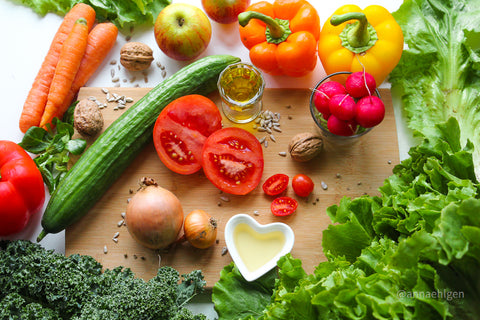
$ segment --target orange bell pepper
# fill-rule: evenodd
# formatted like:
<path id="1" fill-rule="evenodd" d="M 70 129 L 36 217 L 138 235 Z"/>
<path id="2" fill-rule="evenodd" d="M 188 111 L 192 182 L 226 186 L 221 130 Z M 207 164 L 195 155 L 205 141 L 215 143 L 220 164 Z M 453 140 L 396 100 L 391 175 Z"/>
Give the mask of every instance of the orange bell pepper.
<path id="1" fill-rule="evenodd" d="M 306 75 L 315 68 L 317 61 L 317 43 L 320 32 L 320 19 L 316 10 L 311 4 L 304 0 L 276 0 L 273 4 L 263 1 L 253 4 L 238 16 L 241 40 L 245 47 L 249 49 L 250 60 L 255 66 L 272 75 L 284 75 L 298 77 Z"/>
<path id="2" fill-rule="evenodd" d="M 373 75 L 378 86 L 382 83 L 398 63 L 402 54 L 404 42 L 402 30 L 389 11 L 378 5 L 370 5 L 363 10 L 355 5 L 345 5 L 336 10 L 323 26 L 318 44 L 318 53 L 323 66 L 327 74 L 342 71 L 365 71 Z"/>

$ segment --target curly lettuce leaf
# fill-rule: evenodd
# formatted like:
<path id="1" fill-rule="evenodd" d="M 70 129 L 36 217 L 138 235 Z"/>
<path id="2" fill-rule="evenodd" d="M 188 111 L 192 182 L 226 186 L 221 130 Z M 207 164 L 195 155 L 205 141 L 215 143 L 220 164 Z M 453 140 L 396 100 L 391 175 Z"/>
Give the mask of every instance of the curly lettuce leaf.
<path id="1" fill-rule="evenodd" d="M 402 105 L 406 115 L 408 126 L 414 131 L 426 137 L 439 137 L 443 136 L 435 125 L 446 122 L 450 117 L 456 118 L 461 127 L 461 142 L 464 146 L 470 138 L 475 148 L 474 153 L 476 172 L 480 176 L 480 113 L 478 109 L 480 102 L 480 25 L 477 20 L 480 15 L 480 0 L 406 0 L 393 15 L 402 28 L 407 46 L 399 63 L 390 75 L 392 89 L 402 93 Z"/>
<path id="2" fill-rule="evenodd" d="M 126 33 L 131 32 L 131 28 L 135 26 L 153 26 L 158 15 L 163 8 L 171 3 L 171 0 L 126 0 L 122 1 L 108 0 L 11 0 L 25 6 L 30 7 L 33 11 L 42 16 L 48 13 L 54 13 L 63 16 L 77 3 L 85 3 L 93 7 L 96 12 L 96 18 L 100 21 L 109 21 L 115 24 L 122 32 Z"/>

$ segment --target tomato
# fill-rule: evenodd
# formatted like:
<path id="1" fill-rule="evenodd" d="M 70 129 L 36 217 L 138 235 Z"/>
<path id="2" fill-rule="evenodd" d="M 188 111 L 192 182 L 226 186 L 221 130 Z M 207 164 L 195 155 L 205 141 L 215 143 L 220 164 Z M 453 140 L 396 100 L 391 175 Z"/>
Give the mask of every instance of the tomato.
<path id="1" fill-rule="evenodd" d="M 260 181 L 263 172 L 264 162 L 262 147 L 256 137 L 246 130 L 236 127 L 228 127 L 219 130 L 210 135 L 206 141 L 203 150 L 203 168 L 206 176 L 216 187 L 225 192 L 237 195 L 244 195 L 256 188 Z"/>
<path id="2" fill-rule="evenodd" d="M 263 191 L 268 195 L 277 195 L 285 191 L 288 186 L 289 181 L 289 177 L 287 175 L 283 174 L 275 174 L 267 179 L 264 183 L 262 187 L 263 187 Z"/>
<path id="3" fill-rule="evenodd" d="M 222 119 L 220 112 L 215 103 L 206 97 L 199 95 L 188 95 L 179 98 L 173 101 L 164 108 L 157 119 L 154 127 L 153 136 L 154 145 L 158 155 L 162 162 L 171 170 L 177 173 L 185 175 L 195 173 L 201 169 L 202 153 L 203 146 L 208 136 L 222 127 L 221 123 Z"/>
<path id="4" fill-rule="evenodd" d="M 311 178 L 304 174 L 298 174 L 293 177 L 292 182 L 292 186 L 295 193 L 296 194 L 301 197 L 306 197 L 310 195 L 314 188 L 314 183 Z"/>
<path id="5" fill-rule="evenodd" d="M 272 213 L 276 216 L 287 216 L 295 212 L 298 206 L 298 202 L 294 199 L 290 197 L 285 196 L 283 197 L 279 197 L 273 200 L 271 204 L 271 209 Z"/>
<path id="6" fill-rule="evenodd" d="M 42 209 L 45 198 L 45 188 L 42 176 L 34 161 L 22 147 L 15 143 L 10 141 L 0 140 L 0 236 L 10 235 L 21 231 L 27 224 L 32 216 Z"/>

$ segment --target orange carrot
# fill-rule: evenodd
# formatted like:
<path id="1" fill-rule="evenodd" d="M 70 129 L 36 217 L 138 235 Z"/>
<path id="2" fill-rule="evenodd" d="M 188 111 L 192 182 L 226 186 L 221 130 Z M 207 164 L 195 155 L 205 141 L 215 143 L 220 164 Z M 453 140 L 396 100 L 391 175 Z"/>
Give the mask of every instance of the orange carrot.
<path id="1" fill-rule="evenodd" d="M 42 127 L 51 122 L 57 113 L 64 100 L 67 96 L 75 77 L 77 73 L 86 50 L 89 30 L 86 20 L 83 18 L 79 18 L 76 22 L 70 33 L 64 43 L 62 48 L 53 79 L 52 80 L 44 112 L 41 119 L 39 127 Z"/>
<path id="2" fill-rule="evenodd" d="M 58 110 L 56 117 L 61 118 L 73 101 L 79 90 L 83 86 L 84 86 L 89 79 L 98 68 L 113 47 L 116 41 L 118 33 L 118 29 L 112 22 L 98 23 L 90 32 L 88 36 L 87 47 L 79 68 L 72 85 L 67 96 Z"/>
<path id="3" fill-rule="evenodd" d="M 74 6 L 65 16 L 53 39 L 48 52 L 34 81 L 24 104 L 19 123 L 20 130 L 25 133 L 31 126 L 39 126 L 44 109 L 47 102 L 48 94 L 58 61 L 63 44 L 66 39 L 76 20 L 82 17 L 86 19 L 90 31 L 95 21 L 95 12 L 93 8 L 83 3 L 79 3 Z"/>

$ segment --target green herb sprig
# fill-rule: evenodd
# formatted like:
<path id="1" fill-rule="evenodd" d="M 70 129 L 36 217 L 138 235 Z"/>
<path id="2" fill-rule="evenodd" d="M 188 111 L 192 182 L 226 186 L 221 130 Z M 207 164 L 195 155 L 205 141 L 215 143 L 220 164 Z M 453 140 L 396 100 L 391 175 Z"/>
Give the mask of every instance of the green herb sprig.
<path id="1" fill-rule="evenodd" d="M 86 141 L 83 139 L 71 139 L 74 133 L 74 129 L 72 124 L 62 121 L 55 117 L 52 123 L 55 128 L 54 130 L 50 124 L 47 124 L 47 129 L 36 127 L 31 127 L 25 134 L 19 145 L 29 152 L 37 155 L 34 160 L 42 175 L 45 183 L 51 193 L 55 190 L 61 180 L 68 171 L 68 164 L 71 154 L 76 155 L 82 154 L 86 147 Z"/>

